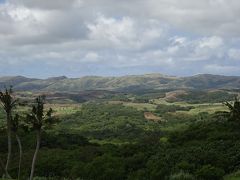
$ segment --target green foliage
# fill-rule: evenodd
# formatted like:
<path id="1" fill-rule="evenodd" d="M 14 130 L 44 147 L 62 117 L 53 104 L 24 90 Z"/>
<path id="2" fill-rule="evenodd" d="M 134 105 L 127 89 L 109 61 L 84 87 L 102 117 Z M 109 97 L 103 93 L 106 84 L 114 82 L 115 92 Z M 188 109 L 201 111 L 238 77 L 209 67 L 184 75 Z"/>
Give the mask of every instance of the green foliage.
<path id="1" fill-rule="evenodd" d="M 13 91 L 11 86 L 9 89 L 7 87 L 4 92 L 0 91 L 0 101 L 3 108 L 6 113 L 11 113 L 12 109 L 16 107 L 16 104 L 17 100 L 15 99 L 14 98 L 12 94 L 13 94 Z"/>
<path id="2" fill-rule="evenodd" d="M 62 179 L 92 179 L 101 180 L 110 179 L 147 180 L 168 179 L 189 180 L 193 179 L 220 180 L 226 175 L 239 169 L 240 150 L 240 126 L 232 121 L 228 121 L 230 114 L 226 112 L 211 114 L 207 113 L 191 114 L 184 112 L 189 110 L 193 107 L 185 107 L 177 105 L 159 105 L 156 112 L 162 115 L 163 122 L 155 122 L 149 121 L 144 118 L 144 111 L 139 110 L 119 104 L 111 104 L 103 101 L 97 102 L 85 103 L 78 107 L 72 112 L 65 115 L 60 113 L 60 123 L 55 127 L 42 133 L 41 149 L 36 166 L 36 175 L 41 179 L 49 179 L 53 180 Z M 35 138 L 32 132 L 24 132 L 20 130 L 19 134 L 21 137 L 24 150 L 21 179 L 27 179 L 35 144 Z M 0 130 L 0 158 L 4 160 L 7 152 L 6 136 L 5 131 Z M 16 178 L 17 166 L 17 161 L 13 161 L 9 170 L 12 175 Z M 18 152 L 14 141 L 13 154 L 13 160 L 18 159 Z M 38 114 L 35 109 L 32 114 Z M 0 174 L 4 172 L 0 168 Z M 47 115 L 45 111 L 43 113 Z"/>
<path id="3" fill-rule="evenodd" d="M 71 115 L 62 118 L 61 122 L 59 125 L 59 129 L 65 128 L 65 130 L 70 129 L 74 132 L 74 130 L 83 135 L 93 139 L 118 139 L 130 141 L 134 141 L 138 139 L 139 136 L 145 136 L 146 133 L 153 133 L 159 129 L 160 124 L 153 122 L 147 121 L 144 117 L 142 112 L 130 107 L 126 107 L 122 105 L 117 105 L 102 103 L 97 104 L 95 103 L 87 103 L 82 106 L 81 111 Z"/>
<path id="4" fill-rule="evenodd" d="M 40 96 L 35 99 L 36 102 L 32 107 L 31 113 L 27 114 L 26 121 L 28 126 L 29 124 L 29 128 L 35 130 L 40 130 L 45 127 L 47 127 L 55 123 L 53 118 L 52 115 L 53 111 L 52 108 L 49 108 L 49 109 L 46 113 L 44 112 L 45 96 Z"/>
<path id="5" fill-rule="evenodd" d="M 189 179 L 196 177 L 206 179 L 221 179 L 226 174 L 234 170 L 239 160 L 240 153 L 237 153 L 240 146 L 240 131 L 227 121 L 227 119 L 219 121 L 219 115 L 205 117 L 209 121 L 204 121 L 194 122 L 189 128 L 179 131 L 174 131 L 164 137 L 169 140 L 160 142 L 161 134 L 138 136 L 139 142 L 134 144 L 116 145 L 108 144 L 104 145 L 92 144 L 87 141 L 87 139 L 78 134 L 68 134 L 68 131 L 61 135 L 52 131 L 43 134 L 41 149 L 36 169 L 36 175 L 43 177 L 54 177 L 57 179 L 63 177 L 75 179 L 79 178 L 86 179 L 146 179 Z M 23 143 L 25 151 L 22 177 L 27 176 L 32 153 L 34 138 L 31 134 L 23 136 Z M 14 175 L 16 164 L 13 164 L 11 172 Z M 116 114 L 121 114 L 123 109 L 120 108 Z M 0 149 L 1 153 L 6 153 L 6 150 Z M 0 141 L 5 138 L 5 136 L 0 136 Z M 87 104 L 85 108 L 90 107 Z"/>
<path id="6" fill-rule="evenodd" d="M 185 173 L 181 171 L 181 172 L 174 174 L 169 177 L 169 180 L 194 180 L 195 179 L 194 176 L 188 173 Z"/>
<path id="7" fill-rule="evenodd" d="M 113 157 L 109 155 L 105 155 L 103 156 L 98 157 L 86 166 L 86 172 L 87 176 L 91 179 L 96 179 L 103 180 L 107 179 L 112 180 L 119 180 L 126 179 L 126 176 L 123 158 Z"/>
<path id="8" fill-rule="evenodd" d="M 196 175 L 199 179 L 210 180 L 219 180 L 223 179 L 223 176 L 225 173 L 223 169 L 214 167 L 214 166 L 209 165 L 205 165 L 203 166 L 199 169 L 196 171 Z"/>
<path id="9" fill-rule="evenodd" d="M 165 96 L 165 92 L 162 90 L 144 90 L 141 92 L 142 91 L 138 92 L 134 92 L 134 97 L 133 102 L 136 103 L 148 103 L 150 100 L 155 99 L 164 98 Z"/>
<path id="10" fill-rule="evenodd" d="M 224 177 L 224 180 L 239 180 L 240 178 L 240 171 L 238 171 L 240 170 L 236 171 Z"/>
<path id="11" fill-rule="evenodd" d="M 3 109 L 0 108 L 0 128 L 3 127 L 5 119 L 4 121 L 5 118 L 5 115 Z"/>
<path id="12" fill-rule="evenodd" d="M 235 94 L 226 92 L 227 91 L 215 91 L 211 92 L 207 91 L 201 91 L 193 90 L 195 91 L 190 91 L 186 93 L 188 94 L 182 94 L 177 97 L 178 101 L 185 101 L 189 103 L 216 103 L 220 102 L 220 103 L 231 100 L 236 96 Z"/>
<path id="13" fill-rule="evenodd" d="M 227 102 L 224 104 L 229 108 L 230 112 L 230 120 L 240 122 L 240 102 L 238 98 L 235 98 L 235 102 L 234 100 L 233 105 L 231 103 Z"/>
<path id="14" fill-rule="evenodd" d="M 180 111 L 188 111 L 194 108 L 193 106 L 185 106 L 173 105 L 169 105 L 161 104 L 159 105 L 158 105 L 155 112 L 161 115 L 165 114 L 166 113 Z"/>

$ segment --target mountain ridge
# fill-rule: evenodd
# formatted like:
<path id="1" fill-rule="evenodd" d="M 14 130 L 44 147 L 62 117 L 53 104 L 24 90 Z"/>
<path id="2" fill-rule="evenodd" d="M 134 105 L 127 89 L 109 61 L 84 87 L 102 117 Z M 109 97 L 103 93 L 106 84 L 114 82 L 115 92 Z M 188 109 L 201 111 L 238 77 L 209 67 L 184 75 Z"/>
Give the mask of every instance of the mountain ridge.
<path id="1" fill-rule="evenodd" d="M 12 85 L 16 90 L 27 91 L 72 91 L 95 90 L 114 90 L 119 91 L 129 89 L 127 90 L 142 89 L 185 89 L 183 88 L 192 89 L 236 89 L 240 88 L 240 76 L 230 76 L 207 74 L 200 74 L 191 76 L 183 77 L 171 76 L 158 73 L 151 73 L 153 74 L 135 75 L 129 75 L 116 77 L 112 76 L 107 77 L 99 76 L 86 76 L 78 78 L 69 78 L 65 76 L 51 77 L 45 79 L 29 78 L 22 76 L 10 76 L 0 77 L 0 89 Z"/>

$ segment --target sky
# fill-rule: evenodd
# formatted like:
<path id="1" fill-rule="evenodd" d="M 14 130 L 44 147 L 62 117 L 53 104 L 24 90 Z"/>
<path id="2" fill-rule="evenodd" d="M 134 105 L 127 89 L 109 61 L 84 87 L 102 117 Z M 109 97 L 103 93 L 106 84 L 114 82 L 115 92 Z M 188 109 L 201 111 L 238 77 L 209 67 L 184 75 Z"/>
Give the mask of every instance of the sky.
<path id="1" fill-rule="evenodd" d="M 19 75 L 42 78 L 53 76 L 79 77 L 89 75 L 112 76 L 118 76 L 134 74 L 159 73 L 180 76 L 188 76 L 203 73 L 240 76 L 240 0 L 234 0 L 132 0 L 36 0 L 0 0 L 0 76 L 12 76 Z"/>

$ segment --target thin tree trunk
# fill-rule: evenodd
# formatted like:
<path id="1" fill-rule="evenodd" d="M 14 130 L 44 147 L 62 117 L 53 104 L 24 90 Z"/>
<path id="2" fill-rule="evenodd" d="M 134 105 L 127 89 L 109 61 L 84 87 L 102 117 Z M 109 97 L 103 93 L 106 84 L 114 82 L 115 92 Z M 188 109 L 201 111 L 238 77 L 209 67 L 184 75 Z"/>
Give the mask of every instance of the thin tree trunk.
<path id="1" fill-rule="evenodd" d="M 7 160 L 5 168 L 5 173 L 7 174 L 5 174 L 7 178 L 11 178 L 11 177 L 8 172 L 8 170 L 11 158 L 12 148 L 12 139 L 11 135 L 12 137 L 11 124 L 11 116 L 8 112 L 7 117 L 7 127 L 8 143 L 8 151 Z"/>
<path id="2" fill-rule="evenodd" d="M 21 141 L 17 133 L 16 135 L 16 139 L 18 143 L 19 149 L 19 158 L 18 173 L 18 180 L 20 180 L 21 170 L 22 155 L 22 146 Z"/>
<path id="3" fill-rule="evenodd" d="M 39 130 L 37 130 L 37 143 L 34 155 L 33 157 L 31 169 L 30 180 L 33 180 L 34 175 L 35 165 L 37 157 L 40 147 L 41 135 L 41 131 Z"/>

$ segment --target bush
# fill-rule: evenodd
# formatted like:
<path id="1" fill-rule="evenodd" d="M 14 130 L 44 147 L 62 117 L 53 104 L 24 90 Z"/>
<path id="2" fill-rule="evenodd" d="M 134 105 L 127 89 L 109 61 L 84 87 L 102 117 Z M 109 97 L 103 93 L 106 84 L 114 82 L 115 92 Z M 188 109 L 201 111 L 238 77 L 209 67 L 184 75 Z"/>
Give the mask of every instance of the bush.
<path id="1" fill-rule="evenodd" d="M 196 178 L 192 177 L 194 176 L 188 173 L 186 173 L 182 171 L 176 174 L 171 175 L 169 178 L 169 180 L 193 180 Z"/>
<path id="2" fill-rule="evenodd" d="M 223 169 L 218 168 L 211 165 L 205 165 L 203 166 L 199 169 L 197 170 L 196 174 L 198 178 L 206 180 L 222 180 L 225 173 Z"/>
<path id="3" fill-rule="evenodd" d="M 240 170 L 237 171 L 232 173 L 224 177 L 224 180 L 239 180 L 240 178 Z"/>

